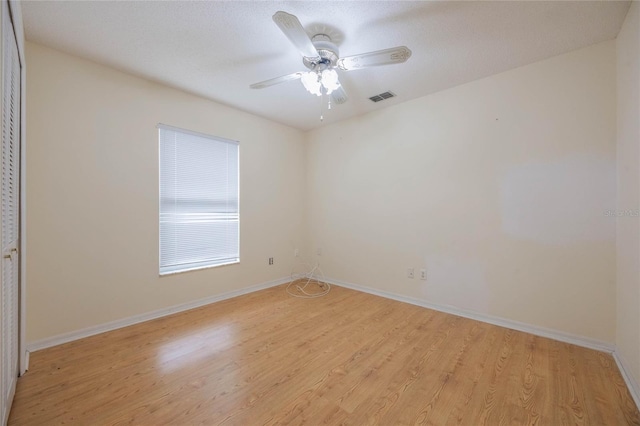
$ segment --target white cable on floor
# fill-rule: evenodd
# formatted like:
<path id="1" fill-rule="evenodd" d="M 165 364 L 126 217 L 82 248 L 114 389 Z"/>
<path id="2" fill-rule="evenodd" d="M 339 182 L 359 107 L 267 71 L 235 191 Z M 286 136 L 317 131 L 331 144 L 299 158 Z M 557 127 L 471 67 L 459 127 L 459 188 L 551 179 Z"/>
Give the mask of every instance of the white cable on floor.
<path id="1" fill-rule="evenodd" d="M 328 294 L 331 288 L 330 284 L 324 282 L 324 275 L 318 263 L 313 267 L 306 263 L 301 263 L 305 268 L 305 272 L 299 274 L 295 274 L 295 265 L 292 270 L 291 277 L 291 281 L 286 288 L 287 293 L 294 297 L 307 299 L 320 297 Z M 316 293 L 308 292 L 307 287 L 312 283 L 316 284 L 322 290 Z M 290 287 L 295 286 L 298 292 L 293 292 Z M 303 281 L 305 285 L 300 285 L 299 281 Z"/>

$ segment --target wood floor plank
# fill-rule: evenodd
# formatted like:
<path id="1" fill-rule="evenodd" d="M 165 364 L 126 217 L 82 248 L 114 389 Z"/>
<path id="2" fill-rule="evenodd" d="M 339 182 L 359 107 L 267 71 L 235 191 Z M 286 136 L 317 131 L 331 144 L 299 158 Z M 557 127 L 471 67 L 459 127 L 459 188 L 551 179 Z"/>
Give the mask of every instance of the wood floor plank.
<path id="1" fill-rule="evenodd" d="M 407 391 L 419 378 L 429 359 L 438 350 L 438 346 L 446 340 L 441 332 L 438 340 L 428 342 L 425 331 L 432 327 L 437 328 L 438 321 L 444 323 L 444 317 L 433 315 L 417 322 L 415 327 L 404 335 L 401 350 L 394 354 L 395 360 L 399 358 L 404 360 L 403 364 L 392 363 L 384 380 L 388 384 L 383 392 L 376 398 L 361 398 L 361 402 L 357 407 L 357 411 L 361 413 L 368 413 L 369 420 L 373 422 L 382 422 L 386 415 L 397 406 L 398 402 L 402 400 Z"/>
<path id="2" fill-rule="evenodd" d="M 290 297 L 280 286 L 32 353 L 30 371 L 19 379 L 9 425 L 77 424 L 82 425 L 212 424 L 231 425 L 266 424 L 353 425 L 376 424 L 540 425 L 587 424 L 640 424 L 640 416 L 611 355 L 334 286 L 325 297 L 307 300 Z"/>
<path id="3" fill-rule="evenodd" d="M 447 420 L 447 424 L 453 424 L 462 425 L 474 423 L 477 419 L 477 413 L 480 409 L 479 405 L 476 410 L 470 409 L 471 403 L 476 399 L 475 395 L 482 389 L 482 384 L 481 380 L 486 369 L 487 364 L 492 362 L 493 353 L 485 348 L 494 348 L 497 340 L 502 335 L 503 329 L 485 324 L 479 323 L 476 325 L 484 331 L 484 338 L 476 343 L 478 349 L 471 352 L 469 356 L 464 362 L 466 370 L 460 372 L 460 379 L 459 391 L 460 397 L 456 398 L 452 409 Z"/>
<path id="4" fill-rule="evenodd" d="M 454 331 L 464 319 L 457 317 L 444 317 L 432 335 L 428 335 L 425 344 L 431 345 L 425 350 L 419 351 L 420 356 L 414 363 L 408 364 L 409 370 L 402 368 L 396 373 L 397 377 L 405 379 L 398 390 L 398 400 L 380 420 L 386 422 L 396 419 L 401 424 L 413 424 L 426 418 L 425 411 L 430 412 L 434 402 L 438 400 L 441 386 L 447 382 L 446 371 L 452 360 L 452 355 L 456 353 L 456 348 L 460 343 L 457 335 Z M 454 359 L 454 363 L 458 361 Z"/>

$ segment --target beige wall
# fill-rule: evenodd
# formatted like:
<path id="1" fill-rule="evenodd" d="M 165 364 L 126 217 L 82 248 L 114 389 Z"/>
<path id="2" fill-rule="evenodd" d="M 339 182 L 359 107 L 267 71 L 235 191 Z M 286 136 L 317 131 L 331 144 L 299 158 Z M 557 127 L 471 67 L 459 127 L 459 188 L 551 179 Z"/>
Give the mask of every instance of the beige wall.
<path id="1" fill-rule="evenodd" d="M 640 5 L 634 1 L 616 41 L 617 53 L 617 111 L 618 193 L 617 208 L 623 213 L 629 210 L 637 212 L 640 207 L 640 50 Z M 638 217 L 624 215 L 617 219 L 617 328 L 616 343 L 620 354 L 628 366 L 637 383 L 640 383 L 640 229 Z"/>
<path id="2" fill-rule="evenodd" d="M 27 301 L 28 305 L 27 332 L 29 342 L 288 276 L 292 266 L 294 247 L 302 247 L 305 189 L 305 156 L 304 135 L 299 131 L 42 46 L 27 43 L 28 206 L 27 235 L 29 252 Z M 240 141 L 241 175 L 241 264 L 162 277 L 158 274 L 158 122 Z M 275 257 L 275 266 L 267 266 L 269 256 Z"/>
<path id="3" fill-rule="evenodd" d="M 616 43 L 606 42 L 303 134 L 296 130 L 72 56 L 34 44 L 27 44 L 28 113 L 28 342 L 285 277 L 291 272 L 293 248 L 323 251 L 319 259 L 327 277 L 425 300 L 611 342 L 616 338 L 615 221 L 604 213 L 615 208 L 616 150 Z M 157 171 L 157 132 L 155 126 L 159 122 L 237 140 L 241 142 L 241 264 L 159 278 L 158 274 Z M 405 278 L 407 267 L 416 267 L 416 279 Z M 418 270 L 428 269 L 428 281 L 418 279 Z M 277 264 L 269 268 L 267 257 L 274 256 Z"/>
<path id="4" fill-rule="evenodd" d="M 616 124 L 616 99 L 615 42 L 606 42 L 315 130 L 308 134 L 310 247 L 323 249 L 319 259 L 326 275 L 333 279 L 592 338 L 612 343 L 615 339 L 615 220 L 605 216 L 605 211 L 615 209 Z M 417 276 L 419 268 L 427 268 L 428 279 L 422 282 Z M 406 268 L 416 267 L 416 279 L 407 279 Z"/>

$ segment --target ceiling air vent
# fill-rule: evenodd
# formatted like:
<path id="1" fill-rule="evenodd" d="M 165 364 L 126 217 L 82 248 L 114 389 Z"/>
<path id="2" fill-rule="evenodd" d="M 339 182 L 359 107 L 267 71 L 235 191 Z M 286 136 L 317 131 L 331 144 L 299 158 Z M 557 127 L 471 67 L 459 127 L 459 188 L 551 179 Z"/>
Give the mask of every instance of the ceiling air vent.
<path id="1" fill-rule="evenodd" d="M 397 96 L 393 93 L 389 91 L 376 95 L 369 98 L 369 99 L 374 102 L 379 102 L 389 98 L 391 98 Z"/>

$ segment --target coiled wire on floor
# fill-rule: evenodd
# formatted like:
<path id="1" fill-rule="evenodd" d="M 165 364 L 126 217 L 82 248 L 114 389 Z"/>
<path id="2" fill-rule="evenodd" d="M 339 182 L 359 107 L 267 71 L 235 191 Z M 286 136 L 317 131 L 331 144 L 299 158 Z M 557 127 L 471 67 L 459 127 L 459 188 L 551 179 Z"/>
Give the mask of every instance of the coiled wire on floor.
<path id="1" fill-rule="evenodd" d="M 288 294 L 294 297 L 308 299 L 320 297 L 324 296 L 329 293 L 331 288 L 330 284 L 324 282 L 324 275 L 318 263 L 317 263 L 312 267 L 306 263 L 302 263 L 296 267 L 293 268 L 291 274 L 291 282 L 287 285 L 286 290 Z M 302 269 L 302 272 L 297 272 L 296 269 Z"/>

